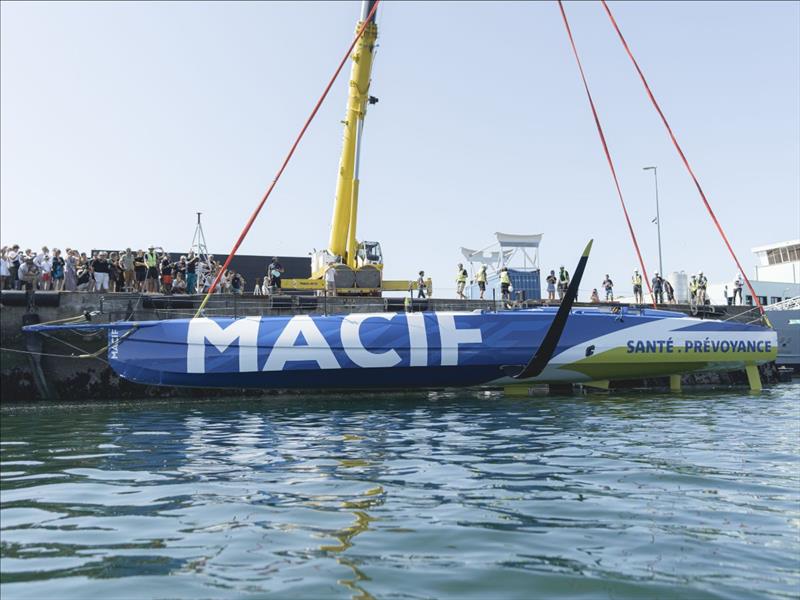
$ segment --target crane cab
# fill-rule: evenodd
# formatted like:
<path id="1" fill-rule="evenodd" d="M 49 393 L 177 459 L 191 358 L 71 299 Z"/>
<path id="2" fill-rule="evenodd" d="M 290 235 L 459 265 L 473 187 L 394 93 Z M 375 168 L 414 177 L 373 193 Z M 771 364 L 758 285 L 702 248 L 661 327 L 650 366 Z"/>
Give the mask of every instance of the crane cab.
<path id="1" fill-rule="evenodd" d="M 357 267 L 360 268 L 369 265 L 378 265 L 378 268 L 382 268 L 383 262 L 383 257 L 380 243 L 372 241 L 365 241 L 359 243 L 357 251 L 356 262 Z"/>

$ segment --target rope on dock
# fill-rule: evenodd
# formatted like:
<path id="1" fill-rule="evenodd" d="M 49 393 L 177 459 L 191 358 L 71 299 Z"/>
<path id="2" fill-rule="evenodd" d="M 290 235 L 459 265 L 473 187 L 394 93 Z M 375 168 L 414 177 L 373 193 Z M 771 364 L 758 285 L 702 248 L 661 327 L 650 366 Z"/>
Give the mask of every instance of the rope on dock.
<path id="1" fill-rule="evenodd" d="M 8 348 L 4 347 L 0 347 L 0 351 L 5 352 L 9 352 L 21 354 L 33 355 L 49 357 L 64 358 L 86 358 L 91 356 L 85 354 L 79 355 L 71 354 L 73 355 L 62 354 L 58 354 L 38 352 Z M 95 356 L 97 359 L 107 363 L 108 362 L 98 356 Z"/>

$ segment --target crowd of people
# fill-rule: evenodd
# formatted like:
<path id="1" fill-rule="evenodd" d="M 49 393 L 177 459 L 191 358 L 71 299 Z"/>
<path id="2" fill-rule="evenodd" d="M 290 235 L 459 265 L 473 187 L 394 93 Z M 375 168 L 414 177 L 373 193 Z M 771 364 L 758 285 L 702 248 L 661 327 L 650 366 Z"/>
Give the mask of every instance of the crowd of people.
<path id="1" fill-rule="evenodd" d="M 90 255 L 71 248 L 64 249 L 42 247 L 39 253 L 15 245 L 0 247 L 0 289 L 32 290 L 159 293 L 164 294 L 185 294 L 206 293 L 224 266 L 210 256 L 202 258 L 193 251 L 174 260 L 163 249 L 152 246 L 146 250 L 96 251 Z M 277 257 L 273 257 L 263 278 L 257 278 L 251 293 L 256 296 L 279 293 L 284 269 Z M 565 297 L 571 280 L 569 272 L 562 265 L 557 275 L 554 269 L 546 277 L 547 302 Z M 232 269 L 225 269 L 214 292 L 245 294 L 247 283 L 243 275 Z M 669 280 L 655 273 L 650 286 L 656 304 L 676 304 L 675 288 Z M 689 303 L 701 305 L 707 303 L 708 280 L 702 271 L 691 276 L 688 283 Z M 725 286 L 725 298 L 728 304 L 742 304 L 743 279 L 738 275 L 732 285 L 732 295 Z M 631 278 L 634 302 L 644 304 L 644 279 L 636 269 Z M 463 265 L 458 263 L 456 281 L 458 298 L 466 298 L 465 289 L 469 276 Z M 502 299 L 510 300 L 512 283 L 508 270 L 504 266 L 499 272 Z M 607 273 L 600 287 L 604 295 L 603 302 L 613 302 L 615 284 Z M 488 280 L 484 264 L 474 278 L 483 300 Z M 420 271 L 417 283 L 418 297 L 426 298 L 425 271 Z M 596 303 L 602 302 L 600 292 L 594 287 L 589 301 Z"/>
<path id="2" fill-rule="evenodd" d="M 174 260 L 162 249 L 151 246 L 146 250 L 96 251 L 90 254 L 69 248 L 64 249 L 42 247 L 39 253 L 15 245 L 0 247 L 0 289 L 53 291 L 122 292 L 161 294 L 191 294 L 207 292 L 224 267 L 211 256 L 202 257 L 193 251 Z M 267 268 L 267 272 L 263 280 L 259 279 L 253 294 L 272 294 L 280 289 L 283 269 L 276 256 Z M 243 276 L 232 269 L 225 269 L 214 292 L 238 294 L 245 293 L 246 282 Z"/>

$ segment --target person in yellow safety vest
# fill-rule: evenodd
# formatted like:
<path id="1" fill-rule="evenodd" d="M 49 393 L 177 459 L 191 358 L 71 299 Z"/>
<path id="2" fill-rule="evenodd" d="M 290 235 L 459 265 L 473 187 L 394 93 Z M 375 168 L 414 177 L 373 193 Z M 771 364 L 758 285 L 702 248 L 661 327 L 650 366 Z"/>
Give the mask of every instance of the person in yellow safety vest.
<path id="1" fill-rule="evenodd" d="M 695 304 L 697 300 L 698 283 L 696 275 L 693 274 L 690 280 L 688 285 L 689 293 L 689 299 L 691 304 Z"/>
<path id="2" fill-rule="evenodd" d="M 145 285 L 145 291 L 151 293 L 156 293 L 157 291 L 159 275 L 158 264 L 159 260 L 155 248 L 151 246 L 145 254 L 144 256 L 146 267 L 147 267 Z"/>
<path id="3" fill-rule="evenodd" d="M 510 300 L 510 290 L 511 280 L 508 271 L 507 267 L 502 267 L 499 274 L 501 287 L 501 295 L 504 300 Z"/>
<path id="4" fill-rule="evenodd" d="M 702 271 L 700 271 L 697 280 L 697 303 L 700 305 L 704 305 L 706 301 L 707 295 L 707 280 Z"/>
<path id="5" fill-rule="evenodd" d="M 641 304 L 643 303 L 643 297 L 642 284 L 643 282 L 642 277 L 636 269 L 632 278 L 634 296 L 635 298 L 635 302 Z"/>
<path id="6" fill-rule="evenodd" d="M 467 271 L 460 262 L 458 265 L 458 270 L 456 279 L 457 287 L 457 294 L 460 299 L 467 299 L 464 293 L 464 289 L 467 281 L 468 275 Z"/>
<path id="7" fill-rule="evenodd" d="M 560 268 L 558 286 L 559 300 L 563 299 L 569 287 L 570 281 L 570 276 L 568 272 L 563 265 Z"/>
<path id="8" fill-rule="evenodd" d="M 486 265 L 482 265 L 476 276 L 476 281 L 479 287 L 480 293 L 480 299 L 484 299 L 485 289 L 486 289 L 487 273 L 486 274 L 487 269 Z"/>

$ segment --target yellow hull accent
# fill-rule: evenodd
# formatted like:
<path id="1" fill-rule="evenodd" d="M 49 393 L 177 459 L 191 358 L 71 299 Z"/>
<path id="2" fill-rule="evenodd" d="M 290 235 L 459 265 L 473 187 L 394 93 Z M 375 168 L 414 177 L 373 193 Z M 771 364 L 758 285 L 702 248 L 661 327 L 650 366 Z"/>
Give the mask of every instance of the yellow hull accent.
<path id="1" fill-rule="evenodd" d="M 762 385 L 760 375 L 758 368 L 755 364 L 746 364 L 745 369 L 751 391 L 758 392 L 762 391 Z"/>
<path id="2" fill-rule="evenodd" d="M 606 379 L 607 380 L 597 380 L 583 383 L 584 386 L 589 387 L 601 389 L 608 390 L 610 385 L 610 381 Z"/>
<path id="3" fill-rule="evenodd" d="M 669 382 L 670 387 L 670 391 L 676 392 L 680 392 L 682 388 L 682 375 L 670 375 Z"/>

